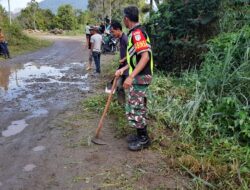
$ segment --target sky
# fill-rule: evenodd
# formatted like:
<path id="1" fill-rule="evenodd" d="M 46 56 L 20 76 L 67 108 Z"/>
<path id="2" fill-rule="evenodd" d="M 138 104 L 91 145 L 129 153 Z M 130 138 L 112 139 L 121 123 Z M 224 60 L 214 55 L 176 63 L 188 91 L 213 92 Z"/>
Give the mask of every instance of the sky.
<path id="1" fill-rule="evenodd" d="M 16 12 L 17 12 L 21 9 L 26 7 L 27 3 L 31 1 L 29 0 L 10 0 L 11 10 L 11 11 L 15 13 Z M 8 0 L 0 0 L 0 4 L 7 10 L 8 10 Z M 37 0 L 37 2 L 41 2 L 43 0 Z"/>
<path id="2" fill-rule="evenodd" d="M 20 11 L 20 9 L 25 8 L 28 2 L 32 1 L 30 0 L 10 0 L 11 10 L 14 13 L 16 13 Z M 8 0 L 0 0 L 0 4 L 8 11 Z M 41 2 L 43 0 L 36 0 L 37 2 Z M 149 2 L 149 0 L 146 1 Z"/>

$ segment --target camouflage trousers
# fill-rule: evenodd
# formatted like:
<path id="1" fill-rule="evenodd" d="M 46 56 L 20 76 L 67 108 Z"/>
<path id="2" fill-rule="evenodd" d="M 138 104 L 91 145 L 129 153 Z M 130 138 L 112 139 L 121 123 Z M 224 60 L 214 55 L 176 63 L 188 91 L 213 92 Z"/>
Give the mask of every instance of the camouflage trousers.
<path id="1" fill-rule="evenodd" d="M 130 87 L 126 108 L 126 115 L 130 126 L 134 128 L 137 128 L 141 129 L 145 127 L 147 125 L 146 121 L 147 115 L 146 96 L 148 85 L 142 85 L 134 84 Z"/>

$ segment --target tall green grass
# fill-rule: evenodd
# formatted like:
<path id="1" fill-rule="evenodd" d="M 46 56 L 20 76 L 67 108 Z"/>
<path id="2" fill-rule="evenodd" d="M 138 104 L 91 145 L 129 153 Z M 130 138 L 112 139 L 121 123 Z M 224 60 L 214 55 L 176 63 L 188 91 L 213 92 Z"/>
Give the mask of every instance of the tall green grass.
<path id="1" fill-rule="evenodd" d="M 28 36 L 22 32 L 22 29 L 19 24 L 14 22 L 12 25 L 10 25 L 6 23 L 2 23 L 2 25 L 1 26 L 5 35 L 5 37 L 8 42 L 10 53 L 13 56 L 21 54 L 26 52 L 33 51 L 37 50 L 44 47 L 47 47 L 52 44 L 52 42 L 45 40 L 43 40 Z"/>
<path id="2" fill-rule="evenodd" d="M 249 58 L 250 44 L 250 28 L 248 25 L 238 32 L 232 33 L 224 33 L 209 42 L 209 51 L 204 57 L 204 61 L 202 67 L 199 71 L 195 70 L 185 74 L 180 78 L 167 77 L 162 74 L 155 75 L 151 88 L 149 107 L 151 117 L 156 120 L 158 126 L 165 126 L 177 132 L 180 138 L 173 139 L 170 155 L 178 157 L 179 165 L 189 173 L 196 177 L 197 181 L 198 189 L 204 185 L 210 188 L 221 189 L 228 187 L 227 189 L 248 189 L 250 185 L 250 108 L 249 104 L 250 98 L 250 62 Z"/>

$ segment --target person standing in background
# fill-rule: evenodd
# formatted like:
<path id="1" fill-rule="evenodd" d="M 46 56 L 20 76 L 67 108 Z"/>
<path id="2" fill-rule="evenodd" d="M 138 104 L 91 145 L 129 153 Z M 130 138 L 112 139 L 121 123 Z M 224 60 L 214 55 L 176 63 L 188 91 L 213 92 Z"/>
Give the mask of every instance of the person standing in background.
<path id="1" fill-rule="evenodd" d="M 0 28 L 0 48 L 2 51 L 4 55 L 5 59 L 10 58 L 11 58 L 9 52 L 6 40 L 5 39 L 4 35 L 2 31 L 2 28 Z"/>
<path id="2" fill-rule="evenodd" d="M 96 70 L 95 74 L 99 74 L 101 73 L 100 62 L 101 51 L 102 39 L 102 35 L 99 34 L 99 27 L 94 27 L 90 29 L 91 31 L 92 36 L 91 36 L 90 40 L 91 46 L 91 53 L 93 57 L 95 63 L 96 69 Z"/>
<path id="3" fill-rule="evenodd" d="M 91 48 L 91 44 L 90 40 L 92 35 L 92 28 L 94 27 L 89 27 L 89 33 L 87 42 L 87 46 L 89 51 L 88 61 L 88 65 L 86 69 L 87 71 L 92 69 L 92 62 L 93 60 Z"/>
<path id="4" fill-rule="evenodd" d="M 122 30 L 122 26 L 121 23 L 115 20 L 114 19 L 111 23 L 111 33 L 115 38 L 119 39 L 120 49 L 120 56 L 119 65 L 117 70 L 127 65 L 126 53 L 127 49 L 128 39 L 126 35 Z M 123 84 L 126 79 L 128 75 L 128 69 L 123 72 L 123 73 L 119 78 L 117 82 L 117 91 L 118 103 L 121 105 L 125 105 L 126 99 L 125 95 L 125 91 L 123 87 Z"/>
<path id="5" fill-rule="evenodd" d="M 105 26 L 103 22 L 102 21 L 100 25 L 100 29 L 99 29 L 101 34 L 104 34 L 105 28 Z"/>
<path id="6" fill-rule="evenodd" d="M 90 45 L 89 44 L 90 36 L 91 36 L 90 32 L 90 28 L 89 23 L 87 23 L 85 28 L 86 40 L 86 46 Z"/>

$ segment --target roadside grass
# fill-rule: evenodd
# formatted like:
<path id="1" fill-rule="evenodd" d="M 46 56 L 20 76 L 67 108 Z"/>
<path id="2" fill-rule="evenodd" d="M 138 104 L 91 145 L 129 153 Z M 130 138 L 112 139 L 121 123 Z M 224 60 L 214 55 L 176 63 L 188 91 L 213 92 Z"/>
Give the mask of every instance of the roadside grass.
<path id="1" fill-rule="evenodd" d="M 80 35 L 85 36 L 84 31 L 81 29 L 76 30 L 64 31 L 65 32 L 62 34 L 60 35 L 65 36 L 79 36 Z"/>
<path id="2" fill-rule="evenodd" d="M 8 42 L 8 46 L 10 53 L 11 56 L 15 56 L 29 52 L 32 52 L 48 46 L 52 45 L 53 42 L 48 40 L 40 39 L 26 35 L 22 30 L 18 24 L 14 23 L 11 26 L 7 25 L 2 26 L 4 31 L 5 37 Z M 3 59 L 3 57 L 0 57 L 0 59 Z"/>
<path id="3" fill-rule="evenodd" d="M 127 126 L 127 122 L 126 120 L 124 107 L 118 104 L 117 97 L 115 93 L 112 98 L 111 104 L 107 114 L 114 120 L 116 121 L 116 126 L 115 124 L 116 132 L 116 137 L 121 137 L 129 133 L 130 129 Z M 108 94 L 104 93 L 102 93 L 87 98 L 87 99 L 82 101 L 82 106 L 83 110 L 87 112 L 92 111 L 98 113 L 100 116 L 103 112 L 108 98 Z M 100 89 L 104 89 L 107 82 L 112 80 L 114 76 L 115 71 L 117 67 L 118 59 L 119 59 L 117 54 L 116 56 L 115 54 L 114 59 L 111 63 L 103 64 L 102 66 L 102 70 L 101 79 L 95 88 Z"/>
<path id="4" fill-rule="evenodd" d="M 80 35 L 85 36 L 85 30 L 83 25 L 79 25 L 81 26 L 79 28 L 74 30 L 70 30 L 64 31 L 65 32 L 61 35 L 66 36 L 79 36 Z"/>
<path id="5" fill-rule="evenodd" d="M 150 88 L 152 93 L 149 105 L 150 116 L 155 124 L 152 130 L 153 138 L 155 143 L 153 148 L 159 152 L 166 156 L 166 162 L 174 168 L 191 176 L 193 179 L 196 189 L 223 189 L 227 186 L 227 189 L 249 189 L 249 168 L 250 151 L 249 146 L 238 142 L 236 138 L 223 136 L 212 137 L 208 134 L 202 138 L 198 138 L 200 137 L 199 133 L 191 134 L 187 127 L 191 127 L 208 125 L 212 126 L 213 124 L 203 118 L 202 122 L 200 121 L 192 126 L 188 123 L 181 123 L 182 117 L 186 114 L 184 109 L 193 91 L 186 86 L 186 90 L 183 91 L 183 83 L 182 79 L 177 79 L 173 77 L 165 76 L 160 73 L 155 75 L 153 83 Z M 166 88 L 161 88 L 162 84 L 168 87 Z"/>
<path id="6" fill-rule="evenodd" d="M 155 120 L 157 124 L 153 130 L 155 140 L 160 146 L 155 145 L 156 149 L 164 154 L 169 162 L 173 167 L 185 172 L 192 177 L 195 183 L 196 189 L 240 189 L 244 190 L 250 188 L 250 149 L 249 145 L 250 131 L 250 112 L 249 101 L 250 95 L 249 76 L 249 42 L 250 28 L 246 27 L 235 33 L 222 34 L 210 41 L 209 46 L 210 51 L 205 55 L 203 65 L 201 69 L 183 73 L 181 77 L 167 76 L 162 73 L 157 73 L 154 77 L 153 83 L 150 87 L 149 106 L 149 111 L 151 119 Z M 173 134 L 165 132 L 171 130 Z"/>
<path id="7" fill-rule="evenodd" d="M 211 189 L 246 190 L 250 188 L 250 155 L 249 138 L 250 134 L 249 127 L 249 45 L 249 27 L 239 33 L 225 34 L 219 36 L 210 42 L 210 50 L 205 56 L 204 66 L 198 71 L 194 70 L 184 74 L 180 77 L 168 76 L 160 72 L 155 73 L 152 85 L 150 85 L 148 100 L 150 135 L 153 141 L 152 149 L 162 154 L 165 158 L 166 163 L 173 168 L 190 176 L 193 180 L 195 189 Z M 88 99 L 83 103 L 84 108 L 101 114 L 104 107 L 107 95 L 97 95 Z M 112 102 L 109 113 L 122 127 L 118 129 L 122 135 L 126 134 L 127 127 L 123 109 L 114 102 Z M 113 63 L 106 68 L 115 68 Z M 108 77 L 110 73 L 108 70 L 105 76 Z"/>
<path id="8" fill-rule="evenodd" d="M 11 56 L 15 56 L 23 54 L 29 52 L 33 52 L 39 50 L 39 49 L 51 46 L 53 43 L 52 41 L 44 40 L 32 37 L 29 37 L 25 38 L 19 39 L 18 43 L 11 45 L 13 44 L 10 44 L 9 49 Z"/>
<path id="9" fill-rule="evenodd" d="M 191 90 L 182 86 L 180 81 L 171 77 L 167 77 L 160 73 L 154 76 L 154 81 L 150 88 L 152 92 L 157 92 L 157 94 L 149 94 L 150 134 L 153 141 L 152 149 L 164 155 L 166 163 L 172 168 L 188 175 L 193 179 L 195 189 L 223 189 L 228 186 L 228 189 L 240 189 L 245 190 L 249 189 L 249 171 L 248 167 L 250 155 L 250 151 L 248 146 L 243 146 L 233 138 L 215 138 L 213 139 L 209 136 L 203 139 L 196 139 L 180 125 L 181 113 L 186 102 L 191 96 Z M 118 105 L 116 101 L 112 101 L 108 115 L 117 122 L 116 129 L 118 137 L 124 136 L 129 133 L 125 116 L 124 109 Z M 107 95 L 96 95 L 85 100 L 82 104 L 86 111 L 93 111 L 101 115 L 107 99 Z M 162 88 L 162 85 L 169 86 L 166 88 Z"/>

